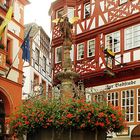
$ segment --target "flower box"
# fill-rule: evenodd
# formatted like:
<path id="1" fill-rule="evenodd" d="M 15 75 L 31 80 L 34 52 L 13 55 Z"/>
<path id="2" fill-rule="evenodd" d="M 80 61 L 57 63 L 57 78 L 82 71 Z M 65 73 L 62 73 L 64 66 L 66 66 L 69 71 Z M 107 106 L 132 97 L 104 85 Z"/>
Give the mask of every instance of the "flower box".
<path id="1" fill-rule="evenodd" d="M 77 137 L 80 140 L 105 140 L 107 131 L 108 132 L 120 132 L 124 127 L 124 114 L 121 109 L 122 108 L 111 106 L 113 105 L 109 105 L 106 103 L 95 103 L 97 102 L 91 103 L 87 102 L 83 99 L 74 99 L 68 102 L 61 102 L 54 100 L 49 101 L 43 100 L 36 100 L 36 99 L 33 101 L 29 100 L 29 101 L 25 103 L 17 113 L 11 119 L 11 128 L 14 134 L 18 136 L 25 134 L 27 134 L 29 140 L 36 140 L 36 137 L 39 137 L 40 140 L 59 140 L 59 136 L 61 140 L 68 140 L 65 138 L 69 138 L 69 140 L 78 140 Z M 47 139 L 43 139 L 46 138 L 47 136 Z"/>
<path id="2" fill-rule="evenodd" d="M 73 130 L 69 129 L 62 130 L 52 129 L 39 129 L 36 133 L 30 134 L 28 134 L 27 139 L 28 140 L 39 140 L 37 139 L 42 140 L 106 140 L 106 134 L 105 130 L 96 130 L 92 131 L 88 130 L 79 130 L 71 129 Z"/>

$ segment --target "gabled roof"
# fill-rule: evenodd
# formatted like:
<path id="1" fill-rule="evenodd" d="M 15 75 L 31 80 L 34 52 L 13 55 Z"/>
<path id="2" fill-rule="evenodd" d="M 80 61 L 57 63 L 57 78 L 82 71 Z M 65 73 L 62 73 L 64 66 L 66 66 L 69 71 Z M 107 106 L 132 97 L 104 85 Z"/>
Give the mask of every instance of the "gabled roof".
<path id="1" fill-rule="evenodd" d="M 32 27 L 31 31 L 29 35 L 30 37 L 34 37 L 39 30 L 41 30 L 41 32 L 42 32 L 47 35 L 45 36 L 49 39 L 47 40 L 50 40 L 49 36 L 47 34 L 42 27 L 43 26 L 38 26 L 37 24 L 33 22 L 33 23 L 26 24 L 25 27 L 25 32 L 24 36 L 26 37 L 26 36 L 30 29 Z"/>
<path id="2" fill-rule="evenodd" d="M 31 31 L 29 35 L 30 37 L 34 37 L 36 33 L 40 30 L 39 26 L 35 23 L 28 23 L 30 24 L 26 24 L 25 27 L 25 32 L 24 34 L 25 38 L 30 29 L 32 27 Z"/>

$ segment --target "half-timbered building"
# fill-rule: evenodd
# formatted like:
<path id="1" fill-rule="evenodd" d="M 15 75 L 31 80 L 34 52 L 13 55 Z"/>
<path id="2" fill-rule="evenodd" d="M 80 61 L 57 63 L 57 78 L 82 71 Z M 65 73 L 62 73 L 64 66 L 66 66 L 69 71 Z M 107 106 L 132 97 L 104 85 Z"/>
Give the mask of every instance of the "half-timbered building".
<path id="1" fill-rule="evenodd" d="M 57 0 L 52 3 L 49 13 L 51 15 L 52 21 L 62 16 L 67 15 L 70 22 L 73 17 L 79 17 L 79 20 L 73 24 L 73 43 L 71 51 L 71 57 L 73 64 L 73 68 L 76 72 L 80 74 L 79 82 L 84 88 L 86 94 L 87 100 L 93 101 L 94 100 L 100 100 L 102 95 L 106 95 L 107 101 L 111 103 L 115 106 L 121 106 L 125 111 L 125 116 L 128 123 L 128 128 L 123 132 L 114 136 L 114 139 L 122 138 L 125 139 L 130 139 L 133 128 L 140 123 L 140 0 Z M 55 76 L 58 72 L 62 70 L 63 50 L 62 46 L 63 42 L 57 24 L 52 22 L 52 50 L 53 70 L 54 84 L 59 84 Z"/>

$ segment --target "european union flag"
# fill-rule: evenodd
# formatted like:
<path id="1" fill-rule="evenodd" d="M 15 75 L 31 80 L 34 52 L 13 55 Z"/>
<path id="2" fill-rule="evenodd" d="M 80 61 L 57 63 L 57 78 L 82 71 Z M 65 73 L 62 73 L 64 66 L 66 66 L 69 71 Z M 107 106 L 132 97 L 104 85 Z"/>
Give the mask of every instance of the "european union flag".
<path id="1" fill-rule="evenodd" d="M 23 43 L 21 47 L 23 51 L 22 55 L 22 59 L 28 62 L 30 62 L 30 47 L 29 36 L 28 34 L 26 38 L 25 38 Z"/>
<path id="2" fill-rule="evenodd" d="M 23 51 L 22 55 L 22 59 L 28 62 L 30 62 L 30 44 L 29 35 L 32 29 L 32 27 L 31 27 L 27 34 L 27 35 L 24 40 L 21 46 L 21 47 Z"/>

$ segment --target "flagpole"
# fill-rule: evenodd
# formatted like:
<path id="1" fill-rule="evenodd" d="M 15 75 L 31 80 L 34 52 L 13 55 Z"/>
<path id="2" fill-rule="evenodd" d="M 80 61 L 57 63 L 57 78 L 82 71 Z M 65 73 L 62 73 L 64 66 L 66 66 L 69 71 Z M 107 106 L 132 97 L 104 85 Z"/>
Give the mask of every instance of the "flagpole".
<path id="1" fill-rule="evenodd" d="M 16 59 L 19 54 L 21 48 L 19 48 L 19 50 L 16 55 L 8 71 L 6 75 L 6 79 L 7 78 L 11 70 Z"/>
<path id="2" fill-rule="evenodd" d="M 20 48 L 19 49 L 19 50 L 16 55 L 8 71 L 6 75 L 6 79 L 7 78 L 11 70 L 16 59 L 19 54 L 20 51 L 22 46 L 25 41 L 25 40 L 28 36 L 31 31 L 31 30 L 33 26 L 34 25 L 32 25 L 27 34 L 26 37 L 25 37 L 23 42 Z M 24 60 L 24 62 L 25 62 L 25 61 Z M 24 64 L 24 63 L 23 62 L 23 64 Z"/>

